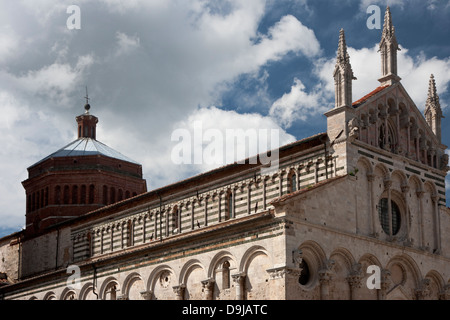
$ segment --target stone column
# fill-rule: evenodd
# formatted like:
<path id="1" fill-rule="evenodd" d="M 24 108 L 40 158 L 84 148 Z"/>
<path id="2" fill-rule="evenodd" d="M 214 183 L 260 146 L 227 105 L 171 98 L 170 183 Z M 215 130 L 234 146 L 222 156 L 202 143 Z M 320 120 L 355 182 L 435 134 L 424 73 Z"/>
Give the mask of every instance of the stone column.
<path id="1" fill-rule="evenodd" d="M 240 273 L 232 275 L 233 282 L 235 283 L 236 293 L 236 300 L 244 300 L 245 286 L 245 280 L 246 274 L 242 272 L 243 273 Z"/>
<path id="2" fill-rule="evenodd" d="M 416 192 L 419 202 L 419 218 L 418 216 L 419 222 L 419 244 L 422 249 L 425 247 L 424 242 L 424 233 L 423 214 L 423 205 L 422 200 L 424 192 L 421 190 L 420 190 Z"/>
<path id="3" fill-rule="evenodd" d="M 213 300 L 214 287 L 215 283 L 215 279 L 211 278 L 206 280 L 201 281 L 204 292 L 204 296 L 205 300 Z"/>
<path id="4" fill-rule="evenodd" d="M 151 300 L 153 295 L 152 291 L 150 290 L 146 290 L 148 291 L 144 291 L 140 292 L 141 297 L 145 300 Z"/>
<path id="5" fill-rule="evenodd" d="M 373 183 L 375 176 L 374 174 L 367 174 L 368 185 L 369 193 L 369 211 L 371 219 L 370 218 L 371 223 L 370 230 L 372 236 L 376 237 L 376 232 L 375 228 L 376 224 L 376 213 L 374 199 L 373 187 Z"/>
<path id="6" fill-rule="evenodd" d="M 438 195 L 434 194 L 431 197 L 431 198 L 433 202 L 434 220 L 434 234 L 436 250 L 435 254 L 440 254 L 441 250 L 441 246 L 440 225 L 440 220 L 438 204 L 439 199 Z"/>
<path id="7" fill-rule="evenodd" d="M 410 187 L 407 185 L 402 185 L 401 187 L 403 198 L 405 201 L 406 208 L 405 212 L 406 222 L 406 229 L 407 231 L 405 244 L 409 246 L 412 244 L 410 237 L 410 217 L 409 206 L 408 204 L 409 202 L 407 198 Z"/>
<path id="8" fill-rule="evenodd" d="M 388 198 L 388 229 L 389 231 L 388 236 L 389 240 L 392 240 L 392 217 L 391 198 L 391 191 L 392 181 L 390 180 L 384 180 L 384 185 L 386 192 L 387 190 Z"/>
<path id="9" fill-rule="evenodd" d="M 361 264 L 358 263 L 353 266 L 351 271 L 347 278 L 346 278 L 349 283 L 350 289 L 350 300 L 356 300 L 356 290 L 361 287 L 362 272 L 361 268 Z"/>
<path id="10" fill-rule="evenodd" d="M 381 270 L 380 281 L 380 288 L 378 291 L 378 299 L 381 300 L 386 300 L 387 289 L 388 290 L 390 286 L 390 276 L 391 274 L 389 270 L 387 269 L 383 269 Z"/>
<path id="11" fill-rule="evenodd" d="M 424 300 L 430 293 L 430 279 L 424 278 L 420 283 L 418 288 L 416 289 L 415 290 L 416 299 L 419 300 Z"/>
<path id="12" fill-rule="evenodd" d="M 320 295 L 320 299 L 323 300 L 328 300 L 329 298 L 329 285 L 331 280 L 334 273 L 333 268 L 334 270 L 334 264 L 335 264 L 334 260 L 327 260 L 326 264 L 325 262 L 325 267 L 320 270 L 319 271 Z"/>
<path id="13" fill-rule="evenodd" d="M 251 212 L 251 187 L 252 183 L 250 180 L 247 184 L 247 212 L 250 216 Z"/>
<path id="14" fill-rule="evenodd" d="M 176 300 L 184 300 L 185 285 L 183 284 L 176 286 L 173 287 L 173 290 L 176 296 Z"/>
<path id="15" fill-rule="evenodd" d="M 267 177 L 265 176 L 262 177 L 263 189 L 263 210 L 266 210 L 266 183 Z"/>

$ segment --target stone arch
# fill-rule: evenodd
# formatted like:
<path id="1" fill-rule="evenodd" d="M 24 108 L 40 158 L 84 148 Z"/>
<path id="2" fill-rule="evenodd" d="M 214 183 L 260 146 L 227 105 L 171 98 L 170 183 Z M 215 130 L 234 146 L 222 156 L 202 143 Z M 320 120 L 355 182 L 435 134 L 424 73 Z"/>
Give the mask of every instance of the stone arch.
<path id="1" fill-rule="evenodd" d="M 435 270 L 431 270 L 426 274 L 425 279 L 430 279 L 429 288 L 429 293 L 426 298 L 430 299 L 437 300 L 441 297 L 440 296 L 444 291 L 445 282 L 443 278 L 440 273 Z"/>
<path id="2" fill-rule="evenodd" d="M 208 279 L 215 279 L 213 295 L 214 299 L 235 299 L 235 290 L 230 290 L 232 286 L 232 280 L 231 275 L 236 273 L 238 266 L 236 258 L 228 251 L 220 251 L 213 257 L 210 263 L 208 271 Z"/>
<path id="3" fill-rule="evenodd" d="M 256 246 L 252 246 L 251 248 L 247 249 L 243 256 L 242 255 L 241 261 L 239 267 L 239 272 L 246 272 L 248 268 L 249 264 L 254 256 L 261 254 L 268 256 L 268 252 L 267 251 L 264 247 L 258 245 Z"/>
<path id="4" fill-rule="evenodd" d="M 99 299 L 103 300 L 107 300 L 107 298 L 111 299 L 112 300 L 116 300 L 117 297 L 116 294 L 120 290 L 120 286 L 119 283 L 116 278 L 112 277 L 107 277 L 103 282 L 100 288 L 99 293 Z"/>
<path id="5" fill-rule="evenodd" d="M 56 295 L 53 291 L 49 291 L 51 292 L 48 292 L 44 295 L 43 300 L 55 300 L 57 299 Z"/>
<path id="6" fill-rule="evenodd" d="M 145 287 L 142 276 L 140 274 L 136 272 L 131 272 L 125 279 L 122 286 L 122 292 L 123 296 L 130 300 L 140 300 L 141 298 L 140 296 L 140 292 L 144 291 Z M 138 289 L 137 293 L 136 290 L 132 290 L 135 285 Z"/>
<path id="7" fill-rule="evenodd" d="M 406 175 L 403 171 L 399 170 L 394 170 L 391 174 L 391 180 L 395 181 L 398 179 L 399 184 L 398 188 L 399 186 L 398 190 L 401 190 L 401 187 L 404 186 L 408 185 L 408 179 Z"/>
<path id="8" fill-rule="evenodd" d="M 209 278 L 214 278 L 214 272 L 217 266 L 221 263 L 222 263 L 222 260 L 227 259 L 231 260 L 237 267 L 237 262 L 235 257 L 228 251 L 220 251 L 212 258 L 208 269 L 207 276 Z"/>
<path id="9" fill-rule="evenodd" d="M 170 300 L 175 298 L 173 290 L 174 286 L 178 285 L 176 278 L 175 273 L 173 269 L 167 265 L 160 265 L 153 270 L 150 274 L 147 283 L 146 287 L 148 291 L 152 293 L 152 299 Z"/>
<path id="10" fill-rule="evenodd" d="M 312 291 L 318 287 L 319 279 L 319 271 L 326 269 L 328 270 L 330 266 L 328 263 L 329 262 L 324 251 L 320 245 L 316 242 L 311 240 L 307 240 L 301 244 L 298 248 L 301 253 L 301 263 L 295 266 L 302 269 L 299 279 L 299 284 L 302 289 L 308 291 Z M 309 299 L 314 299 L 314 292 L 311 292 L 311 297 L 306 297 Z M 301 279 L 305 279 L 302 283 Z M 307 272 L 305 275 L 305 269 Z"/>
<path id="11" fill-rule="evenodd" d="M 358 159 L 357 164 L 357 168 L 359 164 L 365 168 L 367 174 L 373 174 L 373 167 L 368 158 L 364 156 L 360 156 Z"/>
<path id="12" fill-rule="evenodd" d="M 247 300 L 251 300 L 260 297 L 266 296 L 268 288 L 269 275 L 267 271 L 272 265 L 270 257 L 267 251 L 264 247 L 257 245 L 258 246 L 253 246 L 246 250 L 246 251 L 242 257 L 239 272 L 245 275 L 245 280 L 242 288 L 243 298 Z"/>
<path id="13" fill-rule="evenodd" d="M 69 288 L 65 288 L 62 292 L 60 296 L 60 300 L 77 300 L 77 292 L 76 294 L 75 290 Z"/>
<path id="14" fill-rule="evenodd" d="M 342 299 L 346 300 L 350 299 L 349 292 L 349 284 L 347 278 L 355 264 L 355 260 L 350 252 L 346 248 L 339 247 L 330 254 L 330 258 L 333 262 L 333 274 L 332 278 L 333 280 L 330 284 L 330 295 L 333 299 L 337 300 Z"/>
<path id="15" fill-rule="evenodd" d="M 197 300 L 202 299 L 202 294 L 203 290 L 201 281 L 206 280 L 206 272 L 205 268 L 201 262 L 197 259 L 192 259 L 185 264 L 182 268 L 180 274 L 179 283 L 185 285 L 184 296 L 184 300 Z"/>
<path id="16" fill-rule="evenodd" d="M 93 298 L 98 299 L 98 294 L 95 293 L 93 284 L 91 282 L 87 282 L 81 289 L 79 295 L 79 299 L 82 300 L 93 300 Z"/>
<path id="17" fill-rule="evenodd" d="M 413 293 L 420 285 L 422 280 L 422 276 L 417 264 L 409 255 L 405 254 L 400 254 L 402 255 L 397 255 L 390 259 L 386 266 L 386 267 L 390 272 L 391 287 L 390 290 L 400 286 L 408 292 L 412 293 L 409 299 L 414 299 Z"/>

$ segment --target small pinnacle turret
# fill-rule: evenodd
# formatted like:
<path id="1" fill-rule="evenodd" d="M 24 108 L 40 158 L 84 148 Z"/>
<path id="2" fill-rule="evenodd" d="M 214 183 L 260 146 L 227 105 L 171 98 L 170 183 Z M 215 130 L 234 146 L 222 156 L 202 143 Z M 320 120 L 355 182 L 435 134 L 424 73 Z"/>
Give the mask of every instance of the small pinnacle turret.
<path id="1" fill-rule="evenodd" d="M 348 53 L 345 38 L 345 34 L 343 28 L 340 31 L 336 62 L 335 69 L 333 75 L 335 82 L 335 108 L 346 106 L 351 107 L 352 103 L 352 80 L 356 79 L 353 73 L 350 62 L 350 58 Z"/>
<path id="2" fill-rule="evenodd" d="M 382 86 L 387 85 L 391 85 L 396 82 L 400 81 L 401 79 L 397 74 L 397 53 L 400 49 L 397 41 L 395 33 L 395 29 L 393 25 L 389 5 L 386 9 L 384 20 L 384 24 L 382 33 L 382 37 L 379 46 L 379 52 L 381 52 L 381 63 L 382 77 L 377 81 L 380 81 Z"/>
<path id="3" fill-rule="evenodd" d="M 439 98 L 436 87 L 434 76 L 432 73 L 429 80 L 428 96 L 426 102 L 424 114 L 426 120 L 428 124 L 438 139 L 439 142 L 441 142 L 441 118 L 443 118 L 442 110 L 440 106 Z"/>

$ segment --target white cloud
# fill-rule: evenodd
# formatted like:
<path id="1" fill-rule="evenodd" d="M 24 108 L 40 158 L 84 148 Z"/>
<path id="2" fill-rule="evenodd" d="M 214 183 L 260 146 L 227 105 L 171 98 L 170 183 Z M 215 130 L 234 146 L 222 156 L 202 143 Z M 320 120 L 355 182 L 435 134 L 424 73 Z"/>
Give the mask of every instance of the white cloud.
<path id="1" fill-rule="evenodd" d="M 124 33 L 120 32 L 116 32 L 117 45 L 118 45 L 116 53 L 116 55 L 120 55 L 127 54 L 140 47 L 140 39 L 137 35 L 131 36 L 129 36 Z"/>
<path id="2" fill-rule="evenodd" d="M 299 120 L 306 121 L 311 116 L 327 111 L 328 109 L 324 104 L 323 93 L 319 91 L 314 91 L 310 93 L 306 92 L 304 84 L 299 79 L 295 78 L 290 92 L 286 93 L 272 104 L 269 114 L 277 120 L 279 124 L 285 128 L 289 128 L 295 120 Z"/>
<path id="3" fill-rule="evenodd" d="M 436 57 L 427 58 L 423 54 L 416 57 L 411 57 L 408 53 L 408 48 L 401 47 L 401 51 L 398 51 L 398 75 L 402 78 L 401 82 L 415 103 L 419 110 L 423 111 L 428 91 L 428 85 L 430 74 L 434 74 L 436 82 L 438 94 L 446 91 L 450 82 L 450 58 L 440 59 Z M 381 59 L 377 44 L 370 48 L 366 48 L 356 49 L 348 47 L 352 69 L 357 79 L 353 81 L 352 93 L 354 102 L 373 90 L 380 84 L 377 79 L 381 77 Z M 335 63 L 335 58 L 324 60 L 320 60 L 316 65 L 316 70 L 328 93 L 334 92 L 334 82 L 332 74 Z M 448 104 L 441 99 L 441 107 L 445 108 Z"/>

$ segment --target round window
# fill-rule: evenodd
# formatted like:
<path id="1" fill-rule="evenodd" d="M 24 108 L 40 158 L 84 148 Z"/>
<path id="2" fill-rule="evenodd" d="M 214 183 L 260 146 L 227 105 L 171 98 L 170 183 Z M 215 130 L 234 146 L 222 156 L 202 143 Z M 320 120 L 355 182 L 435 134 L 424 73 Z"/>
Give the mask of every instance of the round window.
<path id="1" fill-rule="evenodd" d="M 378 205 L 378 210 L 380 222 L 383 230 L 386 234 L 390 235 L 389 224 L 389 215 L 388 198 L 381 198 Z M 400 229 L 401 216 L 399 206 L 391 199 L 391 211 L 392 215 L 391 220 L 392 231 L 392 235 L 396 235 Z"/>

